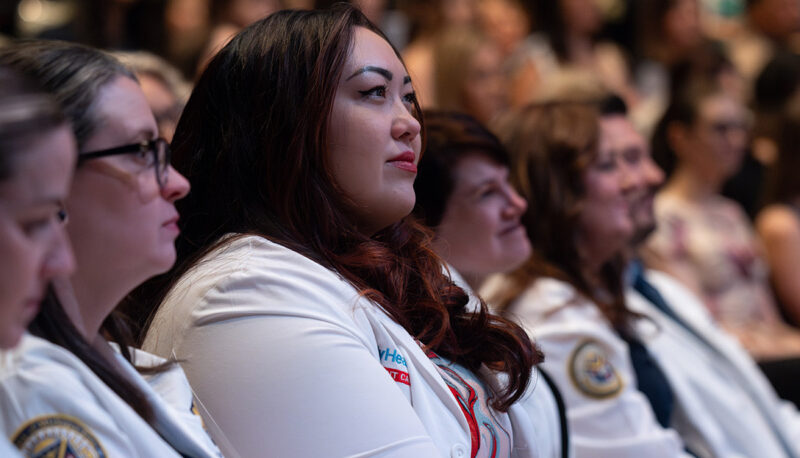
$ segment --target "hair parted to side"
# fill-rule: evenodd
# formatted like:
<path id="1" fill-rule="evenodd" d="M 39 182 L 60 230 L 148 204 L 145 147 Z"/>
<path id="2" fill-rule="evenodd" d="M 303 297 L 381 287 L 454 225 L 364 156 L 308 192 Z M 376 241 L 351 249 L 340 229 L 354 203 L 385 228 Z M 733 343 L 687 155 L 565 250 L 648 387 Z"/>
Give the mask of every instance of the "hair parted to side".
<path id="1" fill-rule="evenodd" d="M 14 69 L 37 83 L 57 100 L 62 111 L 71 124 L 80 150 L 88 138 L 102 127 L 102 122 L 95 114 L 95 101 L 104 87 L 120 76 L 136 80 L 135 76 L 113 57 L 97 49 L 73 43 L 55 41 L 33 40 L 18 42 L 10 46 L 0 49 L 0 64 Z M 71 322 L 64 310 L 61 301 L 51 289 L 42 303 L 42 307 L 30 326 L 32 333 L 72 352 L 97 375 L 100 379 L 133 408 L 148 423 L 153 424 L 154 417 L 153 409 L 143 392 L 137 387 L 85 339 Z M 129 348 L 135 343 L 126 319 L 115 310 L 103 321 L 100 333 L 118 344 L 121 353 L 129 362 L 134 362 Z M 142 372 L 158 372 L 168 366 L 163 365 L 153 368 L 136 368 Z"/>
<path id="2" fill-rule="evenodd" d="M 0 63 L 11 67 L 33 79 L 56 98 L 66 116 L 71 122 L 78 144 L 79 152 L 87 139 L 101 123 L 96 119 L 93 105 L 101 89 L 117 77 L 124 76 L 136 81 L 135 75 L 126 67 L 113 57 L 101 51 L 87 46 L 66 42 L 39 40 L 23 40 L 15 43 L 11 46 L 0 49 Z"/>
<path id="3" fill-rule="evenodd" d="M 511 284 L 496 300 L 503 311 L 538 277 L 552 277 L 568 282 L 583 295 L 596 303 L 610 322 L 619 329 L 625 329 L 629 313 L 625 307 L 622 292 L 622 278 L 623 260 L 619 257 L 607 262 L 601 268 L 600 281 L 613 300 L 598 297 L 596 285 L 591 284 L 583 267 L 583 261 L 577 243 L 579 219 L 586 194 L 584 177 L 597 155 L 600 112 L 597 103 L 571 102 L 554 102 L 529 105 L 500 119 L 494 128 L 512 156 L 511 182 L 528 202 L 528 209 L 521 219 L 533 247 L 533 255 L 524 265 L 510 274 Z"/>
<path id="4" fill-rule="evenodd" d="M 418 165 L 418 172 L 414 185 L 417 199 L 413 212 L 426 226 L 435 229 L 441 222 L 455 185 L 454 172 L 460 161 L 469 156 L 483 156 L 499 165 L 508 166 L 510 162 L 509 155 L 497 137 L 470 115 L 455 112 L 439 111 L 426 111 L 424 114 L 426 126 L 426 149 Z"/>
<path id="5" fill-rule="evenodd" d="M 494 400 L 498 409 L 507 409 L 523 392 L 539 355 L 522 329 L 501 318 L 489 314 L 485 306 L 477 313 L 466 312 L 467 295 L 442 273 L 441 263 L 430 247 L 430 234 L 411 219 L 400 221 L 370 237 L 359 232 L 348 210 L 350 204 L 336 186 L 328 167 L 327 131 L 340 76 L 352 45 L 355 27 L 364 27 L 383 37 L 382 33 L 351 5 L 338 5 L 330 9 L 313 11 L 282 10 L 244 29 L 216 55 L 198 81 L 177 128 L 173 143 L 174 166 L 192 182 L 192 193 L 176 204 L 181 214 L 181 234 L 177 240 L 178 262 L 173 270 L 138 290 L 136 298 L 161 301 L 175 281 L 219 244 L 225 234 L 256 234 L 277 242 L 337 272 L 365 296 L 373 300 L 412 335 L 436 352 L 474 370 L 483 365 L 509 374 L 508 387 Z"/>
<path id="6" fill-rule="evenodd" d="M 54 99 L 31 81 L 7 66 L 0 66 L 0 180 L 10 179 L 14 174 L 14 166 L 15 158 L 26 145 L 50 131 L 65 124 L 66 120 Z"/>

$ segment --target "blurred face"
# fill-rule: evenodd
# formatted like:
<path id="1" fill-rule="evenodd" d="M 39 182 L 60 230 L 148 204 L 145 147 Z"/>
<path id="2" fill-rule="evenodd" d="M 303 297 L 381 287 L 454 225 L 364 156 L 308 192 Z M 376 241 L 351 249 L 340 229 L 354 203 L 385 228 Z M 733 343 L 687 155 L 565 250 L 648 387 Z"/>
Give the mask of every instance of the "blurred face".
<path id="1" fill-rule="evenodd" d="M 611 139 L 601 135 L 597 155 L 584 174 L 583 181 L 586 194 L 581 203 L 578 225 L 578 247 L 588 269 L 593 270 L 609 260 L 626 246 L 634 233 L 634 226 L 631 216 L 632 203 L 645 193 L 645 184 L 631 172 L 632 157 L 611 147 Z"/>
<path id="2" fill-rule="evenodd" d="M 479 154 L 474 154 L 460 160 L 453 171 L 454 188 L 447 202 L 446 209 L 440 224 L 436 229 L 434 247 L 438 254 L 468 279 L 482 279 L 493 273 L 510 271 L 525 262 L 531 253 L 531 246 L 520 220 L 527 206 L 526 202 L 508 183 L 508 169 Z"/>
<path id="3" fill-rule="evenodd" d="M 748 125 L 744 108 L 731 96 L 721 93 L 706 98 L 700 103 L 696 121 L 693 126 L 680 129 L 678 145 L 683 145 L 676 149 L 681 168 L 686 166 L 697 175 L 714 183 L 720 183 L 737 172 L 744 156 L 748 135 Z"/>
<path id="4" fill-rule="evenodd" d="M 74 268 L 74 260 L 58 214 L 67 196 L 76 158 L 76 147 L 70 128 L 65 125 L 41 135 L 15 154 L 12 164 L 12 176 L 0 183 L 0 259 L 4 260 L 0 266 L 0 348 L 9 348 L 16 345 L 30 322 L 36 315 L 47 284 L 56 276 L 68 275 Z"/>
<path id="5" fill-rule="evenodd" d="M 596 0 L 561 0 L 561 10 L 566 26 L 574 33 L 582 35 L 591 35 L 598 31 L 601 25 L 601 15 Z"/>
<path id="6" fill-rule="evenodd" d="M 634 128 L 631 122 L 624 115 L 602 116 L 600 123 L 600 147 L 607 156 L 621 158 L 620 165 L 633 183 L 631 191 L 627 193 L 630 217 L 634 227 L 633 243 L 638 243 L 644 240 L 655 228 L 655 219 L 653 209 L 653 203 L 655 195 L 664 178 L 663 172 L 653 161 L 648 148 L 643 138 Z"/>
<path id="7" fill-rule="evenodd" d="M 501 70 L 502 64 L 502 59 L 496 47 L 490 43 L 485 43 L 474 56 L 467 71 L 463 89 L 463 99 L 466 111 L 482 123 L 486 124 L 506 106 L 505 81 Z"/>
<path id="8" fill-rule="evenodd" d="M 157 183 L 154 166 L 149 155 L 131 153 L 88 160 L 77 169 L 67 207 L 70 213 L 68 232 L 74 248 L 79 268 L 72 280 L 80 304 L 82 296 L 89 297 L 99 286 L 120 288 L 119 294 L 123 295 L 148 278 L 169 269 L 175 260 L 174 241 L 178 234 L 177 221 L 179 217 L 173 203 L 186 195 L 189 189 L 188 181 L 170 167 L 167 182 L 162 190 Z M 147 141 L 157 137 L 157 129 L 154 117 L 140 88 L 134 81 L 125 77 L 118 77 L 101 89 L 95 104 L 95 115 L 100 121 L 97 131 L 87 140 L 82 152 L 89 152 Z"/>
<path id="9" fill-rule="evenodd" d="M 784 40 L 790 37 L 792 33 L 796 32 L 800 30 L 800 3 L 796 0 L 760 0 L 753 8 L 751 13 L 754 21 L 763 32 L 778 40 Z"/>
<path id="10" fill-rule="evenodd" d="M 173 136 L 180 116 L 182 107 L 178 100 L 170 91 L 164 82 L 153 76 L 145 73 L 141 73 L 137 75 L 141 89 L 155 117 L 157 123 L 159 135 L 164 138 L 170 143 Z"/>
<path id="11" fill-rule="evenodd" d="M 345 64 L 335 97 L 328 132 L 329 142 L 328 149 L 330 169 L 336 183 L 352 203 L 351 210 L 361 231 L 370 235 L 400 220 L 410 212 L 415 202 L 413 185 L 421 148 L 420 123 L 412 116 L 414 93 L 407 72 L 389 44 L 376 34 L 362 27 L 357 27 L 354 34 L 353 49 Z"/>
<path id="12" fill-rule="evenodd" d="M 664 34 L 670 45 L 682 50 L 688 50 L 692 48 L 700 42 L 702 35 L 700 20 L 700 10 L 697 0 L 677 0 L 674 5 L 665 15 L 663 20 Z"/>

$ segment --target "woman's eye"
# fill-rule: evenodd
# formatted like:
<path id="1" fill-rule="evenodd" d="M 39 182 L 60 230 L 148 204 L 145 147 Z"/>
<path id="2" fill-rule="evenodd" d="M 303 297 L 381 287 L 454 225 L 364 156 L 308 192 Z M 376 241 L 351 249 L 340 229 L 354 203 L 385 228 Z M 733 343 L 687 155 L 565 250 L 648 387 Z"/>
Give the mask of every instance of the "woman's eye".
<path id="1" fill-rule="evenodd" d="M 403 98 L 404 102 L 413 105 L 415 104 L 417 100 L 417 96 L 415 91 L 414 93 L 413 91 L 404 96 Z"/>
<path id="2" fill-rule="evenodd" d="M 365 97 L 378 97 L 382 98 L 386 97 L 387 90 L 387 86 L 381 85 L 382 86 L 377 86 L 364 91 L 359 91 L 360 94 Z"/>

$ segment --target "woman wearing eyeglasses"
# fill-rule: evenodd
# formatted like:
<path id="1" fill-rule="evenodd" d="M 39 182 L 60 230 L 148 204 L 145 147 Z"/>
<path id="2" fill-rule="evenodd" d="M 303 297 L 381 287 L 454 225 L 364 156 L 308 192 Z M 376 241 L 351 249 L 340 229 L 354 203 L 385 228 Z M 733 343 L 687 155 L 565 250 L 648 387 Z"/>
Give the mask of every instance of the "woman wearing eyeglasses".
<path id="1" fill-rule="evenodd" d="M 6 373 L 0 382 L 0 420 L 4 431 L 25 453 L 55 444 L 78 456 L 181 456 L 204 457 L 217 456 L 219 451 L 203 430 L 201 420 L 193 414 L 192 392 L 180 368 L 157 357 L 130 349 L 125 325 L 112 310 L 137 284 L 169 268 L 175 260 L 174 240 L 178 234 L 175 201 L 187 195 L 189 183 L 169 166 L 169 152 L 165 141 L 158 139 L 156 122 L 132 73 L 113 58 L 97 50 L 73 44 L 50 42 L 25 42 L 0 51 L 0 62 L 28 75 L 54 95 L 72 124 L 79 150 L 78 162 L 66 207 L 69 213 L 68 234 L 73 246 L 78 267 L 73 276 L 54 280 L 54 291 L 45 300 L 30 329 L 39 338 L 16 358 L 13 372 Z M 118 353 L 106 340 L 107 336 L 118 344 Z M 137 369 L 151 376 L 146 381 Z"/>

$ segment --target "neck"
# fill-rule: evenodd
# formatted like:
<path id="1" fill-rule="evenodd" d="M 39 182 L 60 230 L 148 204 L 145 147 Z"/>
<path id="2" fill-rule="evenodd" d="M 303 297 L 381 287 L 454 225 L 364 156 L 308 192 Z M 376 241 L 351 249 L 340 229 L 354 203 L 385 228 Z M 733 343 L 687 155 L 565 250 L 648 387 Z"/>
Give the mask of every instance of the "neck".
<path id="1" fill-rule="evenodd" d="M 689 201 L 699 202 L 707 199 L 717 194 L 721 187 L 723 180 L 716 177 L 700 176 L 700 174 L 690 168 L 678 166 L 664 189 L 664 192 L 673 193 Z"/>
<path id="2" fill-rule="evenodd" d="M 99 333 L 102 323 L 116 306 L 135 285 L 130 287 L 122 286 L 111 281 L 89 281 L 78 273 L 71 280 L 73 296 L 78 308 L 83 325 L 82 331 L 86 339 L 92 343 Z"/>

